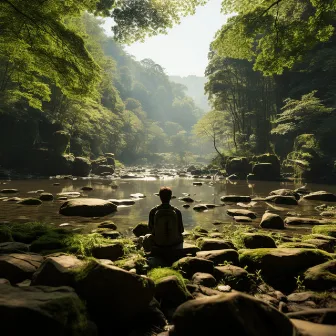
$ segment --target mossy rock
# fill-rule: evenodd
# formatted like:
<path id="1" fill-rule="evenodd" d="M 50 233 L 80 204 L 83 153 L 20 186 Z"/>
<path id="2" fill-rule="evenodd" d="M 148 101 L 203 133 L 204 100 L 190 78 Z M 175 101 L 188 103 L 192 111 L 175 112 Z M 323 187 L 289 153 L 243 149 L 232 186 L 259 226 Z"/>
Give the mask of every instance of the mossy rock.
<path id="1" fill-rule="evenodd" d="M 36 240 L 32 242 L 31 246 L 30 247 L 30 251 L 35 252 L 50 251 L 57 250 L 61 250 L 66 248 L 66 244 L 64 240 L 64 235 L 56 232 L 50 232 L 50 233 L 43 235 Z"/>
<path id="2" fill-rule="evenodd" d="M 23 199 L 17 202 L 17 204 L 28 205 L 41 205 L 42 203 L 43 202 L 39 199 L 35 198 L 27 198 Z"/>
<path id="3" fill-rule="evenodd" d="M 254 249 L 259 248 L 276 248 L 276 246 L 275 242 L 272 237 L 271 237 L 267 235 L 256 233 L 244 233 L 242 234 L 243 242 L 246 248 Z"/>
<path id="4" fill-rule="evenodd" d="M 0 226 L 0 243 L 8 242 L 12 242 L 13 240 L 13 239 L 10 228 L 8 226 L 2 225 L 4 226 Z"/>
<path id="5" fill-rule="evenodd" d="M 312 233 L 316 234 L 320 234 L 333 237 L 334 238 L 336 238 L 336 225 L 317 225 L 319 226 L 314 226 L 312 229 Z"/>
<path id="6" fill-rule="evenodd" d="M 40 223 L 36 222 L 29 222 L 27 223 L 19 223 L 11 224 L 10 227 L 12 236 L 14 240 L 15 241 L 20 242 L 28 244 L 39 238 L 41 236 L 50 232 L 54 230 L 54 228 L 45 224 Z"/>
<path id="7" fill-rule="evenodd" d="M 325 291 L 326 290 L 331 289 L 336 287 L 336 259 L 329 261 L 322 264 L 309 268 L 304 274 L 304 284 L 308 289 Z"/>
<path id="8" fill-rule="evenodd" d="M 280 248 L 305 248 L 316 249 L 316 247 L 315 245 L 303 242 L 285 242 L 278 246 Z"/>
<path id="9" fill-rule="evenodd" d="M 247 249 L 239 250 L 239 260 L 241 266 L 246 266 L 249 272 L 256 272 L 260 270 L 264 280 L 272 286 L 277 289 L 287 292 L 295 289 L 296 285 L 295 277 L 296 277 L 302 272 L 313 266 L 323 263 L 332 259 L 332 255 L 326 252 L 317 249 L 297 248 L 260 248 L 251 250 Z"/>

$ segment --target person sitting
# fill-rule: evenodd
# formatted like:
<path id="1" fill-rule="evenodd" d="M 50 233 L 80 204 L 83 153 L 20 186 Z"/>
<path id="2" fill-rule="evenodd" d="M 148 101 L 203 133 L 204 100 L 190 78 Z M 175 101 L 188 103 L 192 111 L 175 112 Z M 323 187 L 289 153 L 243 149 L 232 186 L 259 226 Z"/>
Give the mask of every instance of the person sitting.
<path id="1" fill-rule="evenodd" d="M 143 237 L 142 238 L 142 244 L 146 252 L 150 252 L 154 247 L 161 248 L 169 248 L 183 243 L 183 235 L 184 229 L 181 211 L 169 204 L 172 197 L 172 190 L 167 187 L 162 187 L 159 192 L 159 196 L 161 200 L 162 204 L 155 207 L 150 211 L 148 225 L 150 233 Z"/>

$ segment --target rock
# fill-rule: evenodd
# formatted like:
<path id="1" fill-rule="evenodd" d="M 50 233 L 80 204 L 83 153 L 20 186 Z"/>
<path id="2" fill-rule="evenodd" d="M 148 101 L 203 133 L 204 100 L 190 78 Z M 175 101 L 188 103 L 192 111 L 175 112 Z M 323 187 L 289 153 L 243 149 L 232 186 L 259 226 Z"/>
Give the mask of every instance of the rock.
<path id="1" fill-rule="evenodd" d="M 0 226 L 0 243 L 5 243 L 14 241 L 13 240 L 12 233 L 10 228 L 6 226 Z"/>
<path id="2" fill-rule="evenodd" d="M 301 199 L 300 198 L 300 195 L 296 192 L 290 189 L 280 189 L 272 191 L 268 194 L 271 196 L 274 195 L 285 196 L 289 196 L 293 197 L 297 200 Z"/>
<path id="3" fill-rule="evenodd" d="M 321 250 L 323 250 L 327 252 L 333 253 L 334 252 L 334 248 L 333 244 L 328 241 L 324 239 L 323 239 L 311 238 L 313 239 L 308 239 L 304 241 L 305 243 L 314 245 L 317 248 Z"/>
<path id="4" fill-rule="evenodd" d="M 226 178 L 228 181 L 236 181 L 240 179 L 238 175 L 234 174 L 232 174 L 230 175 Z"/>
<path id="5" fill-rule="evenodd" d="M 154 285 L 153 281 L 146 277 L 129 272 L 115 266 L 104 264 L 98 261 L 92 260 L 87 265 L 80 273 L 75 286 L 76 291 L 85 302 L 89 312 L 93 319 L 100 328 L 111 331 L 111 327 L 113 324 L 113 333 L 117 335 L 128 335 L 127 329 L 132 328 L 134 319 L 140 314 L 146 310 L 153 298 L 154 294 Z"/>
<path id="6" fill-rule="evenodd" d="M 200 238 L 197 242 L 201 250 L 204 251 L 220 250 L 227 249 L 233 249 L 235 248 L 232 242 L 228 240 L 215 239 L 211 238 Z"/>
<path id="7" fill-rule="evenodd" d="M 109 199 L 108 201 L 113 203 L 114 204 L 118 206 L 123 205 L 134 205 L 135 203 L 136 202 L 132 199 Z"/>
<path id="8" fill-rule="evenodd" d="M 23 243 L 17 242 L 3 242 L 5 243 L 0 243 L 0 254 L 4 254 L 20 252 L 28 252 L 29 248 L 29 245 Z"/>
<path id="9" fill-rule="evenodd" d="M 308 336 L 334 336 L 335 334 L 335 326 L 331 325 L 323 325 L 306 321 L 294 319 L 290 320 L 295 327 L 301 335 Z"/>
<path id="10" fill-rule="evenodd" d="M 207 206 L 204 204 L 198 204 L 194 206 L 193 209 L 193 210 L 198 211 L 203 211 L 207 210 Z"/>
<path id="11" fill-rule="evenodd" d="M 252 222 L 252 219 L 250 217 L 244 216 L 234 216 L 233 218 L 236 222 L 241 223 L 247 223 Z"/>
<path id="12" fill-rule="evenodd" d="M 196 186 L 201 186 L 204 184 L 201 182 L 193 182 L 193 185 Z"/>
<path id="13" fill-rule="evenodd" d="M 267 202 L 271 202 L 276 204 L 293 205 L 298 205 L 298 203 L 295 197 L 291 196 L 287 196 L 273 195 L 274 196 L 269 196 L 265 198 L 266 203 Z"/>
<path id="14" fill-rule="evenodd" d="M 52 186 L 59 186 L 61 184 L 57 182 L 52 184 L 54 185 Z"/>
<path id="15" fill-rule="evenodd" d="M 197 246 L 184 242 L 183 243 L 173 247 L 163 248 L 153 248 L 151 254 L 153 256 L 161 257 L 162 258 L 169 263 L 175 262 L 176 260 L 189 256 L 195 256 L 197 252 L 201 251 L 200 250 Z"/>
<path id="16" fill-rule="evenodd" d="M 320 324 L 328 324 L 330 325 L 335 324 L 336 318 L 336 308 L 323 308 L 321 309 L 313 309 L 305 310 L 297 312 L 292 312 L 285 315 L 291 319 L 303 320 L 307 321 Z"/>
<path id="17" fill-rule="evenodd" d="M 190 208 L 190 205 L 188 204 L 183 204 L 183 208 Z"/>
<path id="18" fill-rule="evenodd" d="M 40 199 L 34 198 L 25 198 L 17 202 L 18 204 L 27 205 L 38 205 L 42 204 L 42 201 Z"/>
<path id="19" fill-rule="evenodd" d="M 324 211 L 320 213 L 320 216 L 325 217 L 331 218 L 335 218 L 336 216 L 336 211 Z"/>
<path id="20" fill-rule="evenodd" d="M 42 201 L 52 201 L 54 198 L 52 194 L 50 193 L 41 193 L 39 199 Z"/>
<path id="21" fill-rule="evenodd" d="M 91 164 L 89 160 L 85 158 L 81 157 L 76 157 L 74 160 L 72 170 L 72 174 L 75 176 L 88 176 L 91 170 Z"/>
<path id="22" fill-rule="evenodd" d="M 324 191 L 316 191 L 318 192 L 313 192 L 302 197 L 307 200 L 314 200 L 328 202 L 336 202 L 336 195 L 335 195 L 332 193 Z"/>
<path id="23" fill-rule="evenodd" d="M 140 193 L 136 193 L 134 194 L 130 194 L 130 197 L 137 198 L 145 198 L 146 196 L 144 194 Z"/>
<path id="24" fill-rule="evenodd" d="M 73 198 L 80 197 L 81 195 L 81 193 L 79 192 L 61 192 L 63 193 L 58 193 L 57 196 L 62 197 L 69 197 Z"/>
<path id="25" fill-rule="evenodd" d="M 176 275 L 171 275 L 173 276 L 168 276 L 164 277 L 158 281 L 155 285 L 155 298 L 164 306 L 172 306 L 176 307 L 192 298 L 190 294 L 185 287 L 185 284 L 183 287 Z"/>
<path id="26" fill-rule="evenodd" d="M 261 248 L 257 249 L 245 249 L 239 251 L 239 260 L 241 266 L 247 266 L 250 273 L 260 270 L 262 276 L 265 281 L 276 289 L 284 291 L 292 291 L 296 286 L 296 282 L 295 278 L 302 272 L 313 266 L 323 263 L 331 259 L 331 257 L 328 253 L 319 250 L 298 248 Z"/>
<path id="27" fill-rule="evenodd" d="M 242 236 L 243 242 L 246 248 L 254 249 L 263 248 L 276 248 L 276 245 L 274 240 L 270 236 L 262 234 L 254 233 L 243 233 Z"/>
<path id="28" fill-rule="evenodd" d="M 334 248 L 336 245 L 336 238 L 333 238 L 333 237 L 321 234 L 312 234 L 308 236 L 312 238 L 310 239 L 314 239 L 323 240 L 327 241 L 332 248 Z"/>
<path id="29" fill-rule="evenodd" d="M 265 212 L 261 220 L 260 227 L 264 228 L 273 229 L 284 229 L 284 222 L 280 216 L 276 214 L 267 212 L 266 214 Z"/>
<path id="30" fill-rule="evenodd" d="M 93 217 L 98 217 L 105 216 L 114 212 L 117 211 L 117 206 L 111 202 L 99 199 L 86 198 L 84 199 L 72 199 L 63 203 L 59 211 L 60 214 L 67 216 L 72 216 Z"/>
<path id="31" fill-rule="evenodd" d="M 193 203 L 195 201 L 190 197 L 180 197 L 178 198 L 181 202 L 182 201 L 189 203 Z"/>
<path id="32" fill-rule="evenodd" d="M 236 157 L 228 159 L 225 167 L 226 171 L 229 175 L 236 174 L 240 179 L 244 179 L 251 170 L 251 166 L 247 158 L 245 157 Z"/>
<path id="33" fill-rule="evenodd" d="M 0 278 L 5 278 L 9 280 L 11 284 L 15 284 L 20 282 L 26 279 L 31 279 L 32 275 L 36 271 L 43 261 L 43 257 L 39 255 L 35 254 L 30 254 L 12 253 L 10 254 L 0 255 Z"/>
<path id="34" fill-rule="evenodd" d="M 0 285 L 1 335 L 34 335 L 39 336 L 46 335 L 50 336 L 69 335 L 90 335 L 84 306 L 74 290 L 68 287 L 53 288 L 51 287 L 23 287 L 19 288 L 6 285 Z"/>
<path id="35" fill-rule="evenodd" d="M 248 336 L 256 335 L 261 336 L 291 336 L 295 334 L 295 330 L 289 319 L 281 313 L 267 304 L 248 295 L 241 293 L 228 293 L 189 301 L 178 307 L 173 316 L 174 331 L 169 333 L 169 335 L 179 336 L 192 335 L 223 335 L 227 334 L 231 335 Z"/>
<path id="36" fill-rule="evenodd" d="M 93 189 L 93 188 L 89 186 L 85 186 L 81 188 L 81 190 L 86 191 L 92 191 Z"/>
<path id="37" fill-rule="evenodd" d="M 212 274 L 214 269 L 214 266 L 212 261 L 207 260 L 196 257 L 184 257 L 173 264 L 173 268 L 178 270 L 182 272 L 187 278 L 191 278 L 194 274 L 199 272 L 204 273 L 208 273 Z"/>
<path id="38" fill-rule="evenodd" d="M 306 270 L 304 274 L 304 284 L 306 288 L 314 290 L 326 290 L 336 288 L 336 259 L 329 261 L 322 264 L 317 265 Z"/>
<path id="39" fill-rule="evenodd" d="M 7 194 L 17 193 L 20 191 L 17 189 L 2 189 L 1 191 L 0 189 L 0 193 Z"/>
<path id="40" fill-rule="evenodd" d="M 227 285 L 236 290 L 243 291 L 249 291 L 251 287 L 252 283 L 249 276 L 248 272 L 243 268 L 232 265 L 226 265 L 224 266 L 219 266 L 215 267 L 214 272 L 216 280 Z"/>
<path id="41" fill-rule="evenodd" d="M 117 230 L 117 226 L 111 221 L 107 221 L 100 223 L 98 226 L 98 228 L 106 228 L 114 230 Z"/>
<path id="42" fill-rule="evenodd" d="M 0 286 L 3 285 L 10 285 L 10 283 L 7 279 L 1 278 L 0 279 Z"/>
<path id="43" fill-rule="evenodd" d="M 75 275 L 74 270 L 84 265 L 83 261 L 72 255 L 60 254 L 55 254 L 47 257 L 33 275 L 31 285 L 36 286 L 38 285 L 55 287 L 62 286 L 74 286 L 74 279 Z"/>
<path id="44" fill-rule="evenodd" d="M 101 175 L 112 175 L 114 173 L 115 169 L 116 168 L 112 165 L 99 165 L 93 170 L 94 174 Z"/>
<path id="45" fill-rule="evenodd" d="M 217 286 L 218 291 L 225 293 L 231 292 L 232 290 L 232 288 L 228 285 L 221 285 Z"/>
<path id="46" fill-rule="evenodd" d="M 257 217 L 255 212 L 249 211 L 251 210 L 241 209 L 228 209 L 227 212 L 228 215 L 231 216 L 244 216 L 248 217 L 252 219 L 255 219 Z"/>
<path id="47" fill-rule="evenodd" d="M 279 245 L 278 248 L 306 248 L 315 249 L 316 247 L 315 245 L 303 242 L 287 242 Z"/>
<path id="48" fill-rule="evenodd" d="M 324 223 L 320 220 L 311 218 L 297 217 L 286 217 L 284 221 L 286 225 L 319 225 Z"/>
<path id="49" fill-rule="evenodd" d="M 223 202 L 234 202 L 232 203 L 243 202 L 241 203 L 247 202 L 247 203 L 251 202 L 251 198 L 250 196 L 246 196 L 230 195 L 224 195 L 226 196 L 222 196 L 220 200 Z"/>
<path id="50" fill-rule="evenodd" d="M 5 197 L 3 200 L 3 202 L 18 202 L 22 200 L 22 198 L 18 197 L 8 197 L 10 198 Z"/>
<path id="51" fill-rule="evenodd" d="M 195 273 L 192 278 L 192 282 L 197 285 L 201 285 L 207 287 L 215 287 L 217 282 L 213 275 L 207 273 L 203 273 L 200 272 L 196 273 Z"/>
<path id="52" fill-rule="evenodd" d="M 106 230 L 100 232 L 100 234 L 105 238 L 113 239 L 117 239 L 121 237 L 121 235 L 118 231 L 112 230 L 107 230 L 105 231 Z"/>
<path id="53" fill-rule="evenodd" d="M 212 261 L 215 265 L 223 264 L 226 262 L 231 263 L 234 265 L 238 265 L 239 263 L 239 256 L 237 251 L 233 249 L 225 249 L 221 250 L 205 251 L 197 252 L 196 256 L 200 258 Z"/>
<path id="54" fill-rule="evenodd" d="M 217 207 L 221 206 L 223 205 L 209 204 L 205 204 L 205 206 L 209 209 L 213 209 Z"/>
<path id="55" fill-rule="evenodd" d="M 314 226 L 312 229 L 312 233 L 316 234 L 320 234 L 330 236 L 334 238 L 336 238 L 336 225 L 321 225 L 317 226 Z"/>
<path id="56" fill-rule="evenodd" d="M 210 288 L 200 285 L 192 284 L 187 284 L 186 286 L 188 290 L 192 295 L 193 298 L 196 299 L 205 297 L 218 295 L 222 294 L 220 291 Z"/>
<path id="57" fill-rule="evenodd" d="M 136 237 L 145 236 L 145 235 L 150 233 L 150 231 L 148 225 L 149 224 L 143 223 L 139 223 L 132 231 L 133 233 Z"/>
<path id="58" fill-rule="evenodd" d="M 107 259 L 112 261 L 116 261 L 124 256 L 124 251 L 122 243 L 117 242 L 109 245 L 95 246 L 92 250 L 92 256 L 99 259 Z"/>

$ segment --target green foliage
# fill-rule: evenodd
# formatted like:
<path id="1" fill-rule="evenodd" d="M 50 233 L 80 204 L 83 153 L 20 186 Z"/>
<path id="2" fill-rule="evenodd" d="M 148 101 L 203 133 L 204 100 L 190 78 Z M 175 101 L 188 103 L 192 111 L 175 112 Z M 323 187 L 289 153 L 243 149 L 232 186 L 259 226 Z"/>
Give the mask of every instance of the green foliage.
<path id="1" fill-rule="evenodd" d="M 212 46 L 221 56 L 253 60 L 255 69 L 263 71 L 266 75 L 275 74 L 281 74 L 285 68 L 291 68 L 296 62 L 301 60 L 304 54 L 320 43 L 328 41 L 332 36 L 334 32 L 333 20 L 335 16 L 336 6 L 335 1 L 316 0 L 312 1 L 276 0 L 268 0 L 264 1 L 254 0 L 250 1 L 244 0 L 223 0 L 221 10 L 225 13 L 238 13 L 227 22 L 218 32 Z"/>

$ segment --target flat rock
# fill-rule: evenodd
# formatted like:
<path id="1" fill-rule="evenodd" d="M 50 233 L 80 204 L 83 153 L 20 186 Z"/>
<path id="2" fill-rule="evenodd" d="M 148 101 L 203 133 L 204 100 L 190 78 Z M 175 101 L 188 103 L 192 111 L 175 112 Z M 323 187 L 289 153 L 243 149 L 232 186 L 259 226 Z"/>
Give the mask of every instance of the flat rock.
<path id="1" fill-rule="evenodd" d="M 314 323 L 307 321 L 300 320 L 294 319 L 290 319 L 290 320 L 297 330 L 299 331 L 300 335 L 309 336 L 335 336 L 336 327 L 333 325 L 326 325 Z"/>
<path id="2" fill-rule="evenodd" d="M 272 195 L 274 196 L 269 196 L 265 198 L 265 201 L 277 204 L 292 205 L 298 205 L 298 202 L 295 197 L 291 196 L 286 196 L 276 195 Z"/>
<path id="3" fill-rule="evenodd" d="M 12 253 L 8 254 L 0 255 L 0 278 L 5 278 L 9 280 L 11 284 L 15 284 L 31 278 L 33 274 L 38 268 L 41 264 L 43 260 L 42 256 L 35 254 Z"/>
<path id="4" fill-rule="evenodd" d="M 228 209 L 227 212 L 228 215 L 231 216 L 244 216 L 248 217 L 252 219 L 255 219 L 257 217 L 255 212 L 249 211 L 251 210 L 241 209 Z"/>
<path id="5" fill-rule="evenodd" d="M 130 197 L 135 198 L 145 198 L 146 196 L 144 194 L 140 193 L 133 193 L 135 194 L 130 194 Z"/>
<path id="6" fill-rule="evenodd" d="M 208 209 L 206 205 L 204 204 L 198 204 L 194 206 L 193 209 L 193 210 L 198 211 L 204 211 Z"/>
<path id="7" fill-rule="evenodd" d="M 193 203 L 194 201 L 195 200 L 190 197 L 186 196 L 185 197 L 181 197 L 177 198 L 181 201 L 183 201 L 189 203 Z"/>
<path id="8" fill-rule="evenodd" d="M 117 206 L 111 202 L 100 199 L 87 198 L 83 199 L 72 199 L 63 203 L 59 211 L 60 214 L 67 216 L 72 216 L 93 217 L 98 217 L 105 216 L 114 212 L 117 211 Z"/>
<path id="9" fill-rule="evenodd" d="M 123 205 L 134 205 L 135 203 L 136 202 L 132 199 L 109 199 L 108 201 L 113 203 L 114 204 L 118 206 Z"/>
<path id="10" fill-rule="evenodd" d="M 21 199 L 21 200 L 17 202 L 17 204 L 28 205 L 38 205 L 42 204 L 42 201 L 40 199 L 34 198 L 25 198 Z"/>
<path id="11" fill-rule="evenodd" d="M 98 228 L 107 228 L 113 230 L 117 230 L 117 226 L 113 223 L 115 222 L 109 221 L 104 221 L 106 222 L 101 222 L 103 223 L 98 224 Z"/>
<path id="12" fill-rule="evenodd" d="M 39 199 L 42 201 L 52 201 L 54 198 L 54 196 L 50 193 L 41 193 Z"/>
<path id="13" fill-rule="evenodd" d="M 233 249 L 235 248 L 232 242 L 228 240 L 211 238 L 200 238 L 197 243 L 198 243 L 198 245 L 202 251 L 222 250 L 225 249 Z"/>
<path id="14" fill-rule="evenodd" d="M 252 219 L 250 217 L 244 216 L 234 216 L 233 218 L 236 222 L 241 223 L 239 222 L 243 223 L 247 223 L 252 222 Z"/>
<path id="15" fill-rule="evenodd" d="M 312 218 L 300 217 L 287 217 L 284 219 L 284 223 L 288 225 L 319 225 L 324 224 L 324 222 L 320 220 Z"/>
<path id="16" fill-rule="evenodd" d="M 336 195 L 332 193 L 324 191 L 316 191 L 318 192 L 313 192 L 302 197 L 305 199 L 308 200 L 314 200 L 328 202 L 336 202 Z"/>
<path id="17" fill-rule="evenodd" d="M 251 202 L 251 197 L 249 196 L 230 195 L 229 195 L 224 195 L 226 196 L 222 196 L 220 200 L 223 202 L 231 202 L 235 203 L 240 202 L 244 203 L 244 202 L 248 203 Z"/>
<path id="18" fill-rule="evenodd" d="M 197 257 L 212 261 L 215 265 L 223 264 L 226 262 L 231 263 L 234 265 L 238 265 L 239 263 L 239 255 L 237 251 L 233 249 L 224 249 L 222 250 L 203 251 L 197 252 L 196 257 L 197 255 Z"/>
<path id="19" fill-rule="evenodd" d="M 272 191 L 269 194 L 270 196 L 274 195 L 287 196 L 295 197 L 298 201 L 300 199 L 300 195 L 295 191 L 290 189 L 280 189 Z"/>
<path id="20" fill-rule="evenodd" d="M 1 191 L 0 189 L 0 193 L 8 194 L 20 192 L 19 191 L 18 189 L 2 189 Z"/>
<path id="21" fill-rule="evenodd" d="M 320 213 L 320 216 L 330 218 L 335 218 L 336 216 L 336 211 L 324 211 Z"/>
<path id="22" fill-rule="evenodd" d="M 61 192 L 63 193 L 58 193 L 57 196 L 62 197 L 74 198 L 82 196 L 81 195 L 81 193 L 79 192 Z"/>

